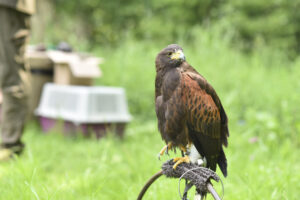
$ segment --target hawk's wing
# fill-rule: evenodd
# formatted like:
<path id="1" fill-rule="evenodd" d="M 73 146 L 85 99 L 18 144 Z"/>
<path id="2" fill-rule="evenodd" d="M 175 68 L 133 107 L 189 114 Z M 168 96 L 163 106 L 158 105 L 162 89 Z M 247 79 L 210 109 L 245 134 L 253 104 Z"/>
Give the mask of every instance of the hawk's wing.
<path id="1" fill-rule="evenodd" d="M 202 76 L 197 73 L 188 71 L 182 73 L 181 86 L 183 89 L 183 96 L 182 98 L 186 112 L 187 117 L 186 119 L 188 128 L 189 136 L 200 154 L 206 158 L 208 167 L 214 170 L 216 169 L 216 164 L 218 163 L 225 177 L 227 174 L 227 163 L 225 155 L 222 148 L 222 144 L 227 146 L 227 138 L 229 135 L 227 123 L 227 117 L 219 98 L 212 87 Z"/>
<path id="2" fill-rule="evenodd" d="M 227 137 L 229 137 L 228 123 L 228 119 L 224 109 L 219 98 L 217 94 L 213 88 L 200 74 L 191 72 L 187 72 L 185 76 L 183 77 L 186 77 L 186 75 L 192 79 L 191 84 L 194 85 L 196 81 L 197 82 L 199 91 L 194 94 L 199 94 L 203 93 L 211 97 L 212 100 L 218 109 L 219 113 L 220 113 L 221 123 L 221 140 L 223 145 L 227 147 L 228 143 L 227 141 Z"/>

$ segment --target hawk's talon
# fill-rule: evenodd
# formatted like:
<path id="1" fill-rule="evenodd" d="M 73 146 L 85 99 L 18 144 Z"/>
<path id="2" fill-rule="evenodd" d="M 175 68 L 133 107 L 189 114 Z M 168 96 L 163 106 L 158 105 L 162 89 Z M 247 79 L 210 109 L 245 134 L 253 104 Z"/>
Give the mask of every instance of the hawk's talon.
<path id="1" fill-rule="evenodd" d="M 161 156 L 159 152 L 158 156 L 158 160 L 162 160 L 160 158 Z"/>
<path id="2" fill-rule="evenodd" d="M 172 147 L 172 143 L 170 141 L 168 144 L 163 147 L 158 156 L 159 161 L 160 160 L 160 156 L 163 156 L 164 154 L 164 153 L 168 155 L 170 155 L 168 153 L 168 149 Z"/>
<path id="3" fill-rule="evenodd" d="M 173 162 L 176 164 L 173 165 L 173 169 L 176 170 L 177 166 L 182 163 L 184 162 L 189 163 L 190 163 L 190 160 L 188 156 L 183 156 L 185 157 L 177 157 L 173 159 Z"/>
<path id="4" fill-rule="evenodd" d="M 167 145 L 165 153 L 167 155 L 169 155 L 168 151 L 169 149 Z"/>

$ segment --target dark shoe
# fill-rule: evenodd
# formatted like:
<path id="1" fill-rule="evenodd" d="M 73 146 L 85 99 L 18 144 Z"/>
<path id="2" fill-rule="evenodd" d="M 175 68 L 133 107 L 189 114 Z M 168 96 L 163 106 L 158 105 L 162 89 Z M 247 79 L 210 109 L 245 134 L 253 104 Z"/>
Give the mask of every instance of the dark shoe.
<path id="1" fill-rule="evenodd" d="M 20 155 L 22 153 L 25 146 L 23 143 L 20 142 L 16 144 L 1 144 L 0 148 L 0 152 L 3 149 L 8 149 L 12 151 L 14 153 L 12 154 Z"/>

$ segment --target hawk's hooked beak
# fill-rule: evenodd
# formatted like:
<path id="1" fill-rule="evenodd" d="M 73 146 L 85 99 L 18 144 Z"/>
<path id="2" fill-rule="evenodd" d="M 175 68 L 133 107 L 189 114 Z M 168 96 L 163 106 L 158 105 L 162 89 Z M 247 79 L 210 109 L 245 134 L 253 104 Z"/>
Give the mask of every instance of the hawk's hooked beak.
<path id="1" fill-rule="evenodd" d="M 181 50 L 177 50 L 173 53 L 172 54 L 170 58 L 173 60 L 180 60 L 185 61 L 185 57 L 183 51 Z"/>

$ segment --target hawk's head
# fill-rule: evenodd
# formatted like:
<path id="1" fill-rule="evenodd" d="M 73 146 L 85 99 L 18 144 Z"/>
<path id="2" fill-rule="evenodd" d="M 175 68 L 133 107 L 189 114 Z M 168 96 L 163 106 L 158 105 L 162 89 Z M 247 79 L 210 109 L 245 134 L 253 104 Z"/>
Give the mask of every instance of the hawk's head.
<path id="1" fill-rule="evenodd" d="M 185 57 L 183 51 L 183 50 L 179 45 L 175 44 L 170 44 L 172 45 L 168 45 L 167 47 L 160 51 L 156 58 L 156 70 L 159 70 L 165 68 L 174 68 L 179 66 L 185 61 Z"/>

